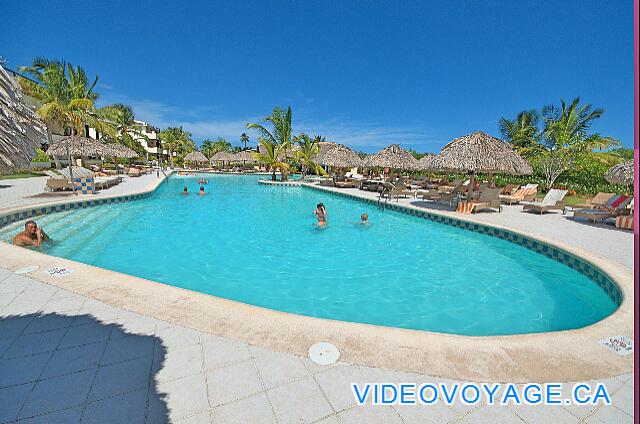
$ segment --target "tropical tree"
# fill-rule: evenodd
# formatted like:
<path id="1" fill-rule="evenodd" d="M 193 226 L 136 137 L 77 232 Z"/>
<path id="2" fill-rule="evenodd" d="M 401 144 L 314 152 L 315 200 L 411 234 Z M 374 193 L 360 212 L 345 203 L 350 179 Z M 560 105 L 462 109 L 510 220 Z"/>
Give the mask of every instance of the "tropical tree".
<path id="1" fill-rule="evenodd" d="M 209 158 L 219 152 L 232 152 L 232 145 L 227 140 L 222 137 L 218 137 L 215 141 L 210 140 L 206 140 L 202 142 L 201 148 L 201 152 Z"/>
<path id="2" fill-rule="evenodd" d="M 143 133 L 144 127 L 135 121 L 135 115 L 132 107 L 124 104 L 113 104 L 102 109 L 101 114 L 115 126 L 116 132 L 115 142 L 128 147 L 135 151 L 141 156 L 145 156 L 147 152 L 139 141 L 142 140 L 149 141 L 149 138 Z"/>
<path id="3" fill-rule="evenodd" d="M 303 133 L 294 138 L 294 142 L 300 147 L 294 152 L 294 159 L 300 164 L 303 180 L 310 170 L 313 170 L 315 174 L 325 174 L 324 169 L 317 163 L 315 161 L 319 153 L 320 149 L 317 138 L 312 139 L 307 135 Z"/>
<path id="4" fill-rule="evenodd" d="M 580 105 L 579 96 L 568 105 L 563 99 L 559 108 L 552 105 L 543 108 L 542 113 L 544 124 L 541 141 L 542 146 L 546 149 L 540 158 L 540 164 L 545 175 L 547 187 L 551 187 L 558 177 L 570 168 L 578 158 L 587 153 L 591 153 L 595 149 L 601 149 L 621 146 L 618 140 L 610 137 L 604 137 L 597 133 L 589 134 L 589 130 L 594 121 L 603 115 L 604 109 L 593 109 L 590 104 Z"/>
<path id="5" fill-rule="evenodd" d="M 539 113 L 535 110 L 521 111 L 513 121 L 503 117 L 499 120 L 499 128 L 503 139 L 512 144 L 515 149 L 522 155 L 527 156 L 539 151 L 539 142 L 541 138 L 541 133 L 539 129 Z"/>
<path id="6" fill-rule="evenodd" d="M 272 181 L 276 181 L 276 172 L 278 169 L 283 177 L 288 172 L 290 165 L 286 161 L 286 148 L 284 144 L 281 144 L 269 139 L 259 137 L 259 144 L 262 148 L 258 152 L 253 154 L 255 160 L 266 165 L 266 166 L 272 173 Z"/>
<path id="7" fill-rule="evenodd" d="M 280 169 L 282 181 L 287 181 L 289 166 L 286 162 L 287 152 L 292 145 L 293 141 L 292 134 L 292 114 L 290 106 L 285 111 L 276 106 L 273 111 L 272 115 L 265 118 L 265 122 L 270 123 L 273 128 L 270 132 L 265 126 L 255 123 L 249 123 L 245 126 L 249 129 L 255 129 L 260 135 L 259 141 L 266 151 L 270 148 L 270 152 L 264 153 L 268 156 L 276 152 L 282 156 L 276 156 L 271 158 L 273 164 L 277 163 L 279 164 L 276 168 Z M 275 168 L 272 167 L 273 172 L 273 177 L 275 180 Z M 271 166 L 265 162 L 266 166 Z"/>
<path id="8" fill-rule="evenodd" d="M 174 158 L 173 154 L 174 152 L 181 157 L 195 149 L 195 143 L 193 142 L 191 132 L 185 131 L 181 127 L 169 127 L 159 133 L 160 140 L 165 148 L 166 146 L 169 156 L 172 168 L 174 164 Z"/>
<path id="9" fill-rule="evenodd" d="M 41 104 L 36 111 L 39 116 L 46 125 L 49 144 L 51 144 L 53 131 L 59 130 L 65 133 L 82 134 L 85 125 L 89 125 L 98 131 L 115 137 L 116 133 L 115 127 L 96 109 L 95 105 L 98 95 L 94 90 L 98 80 L 97 75 L 91 84 L 83 68 L 63 61 L 40 58 L 35 58 L 29 67 L 20 67 L 21 71 L 32 75 L 36 81 L 24 78 L 19 79 L 19 83 L 24 93 L 38 100 Z"/>
<path id="10" fill-rule="evenodd" d="M 247 145 L 249 142 L 249 136 L 245 133 L 244 133 L 240 136 L 240 140 L 242 144 L 243 143 L 245 151 L 247 149 Z"/>

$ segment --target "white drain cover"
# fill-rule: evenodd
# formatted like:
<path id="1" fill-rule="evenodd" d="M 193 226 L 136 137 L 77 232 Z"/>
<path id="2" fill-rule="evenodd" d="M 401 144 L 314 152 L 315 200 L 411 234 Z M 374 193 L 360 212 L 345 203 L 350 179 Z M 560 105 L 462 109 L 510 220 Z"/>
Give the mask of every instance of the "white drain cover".
<path id="1" fill-rule="evenodd" d="M 633 353 L 633 340 L 626 336 L 614 336 L 599 340 L 600 344 L 613 352 L 621 356 L 626 356 Z"/>
<path id="2" fill-rule="evenodd" d="M 339 359 L 340 355 L 338 348 L 334 345 L 330 343 L 325 342 L 321 342 L 315 344 L 310 347 L 309 352 L 309 358 L 314 362 L 321 365 L 327 365 L 335 363 Z"/>
<path id="3" fill-rule="evenodd" d="M 37 265 L 30 265 L 32 266 L 23 267 L 13 272 L 16 274 L 24 274 L 35 271 L 39 269 L 39 266 Z"/>
<path id="4" fill-rule="evenodd" d="M 49 268 L 47 271 L 48 275 L 58 277 L 62 277 L 69 274 L 73 273 L 74 271 L 73 269 L 67 268 L 63 266 L 56 266 Z"/>

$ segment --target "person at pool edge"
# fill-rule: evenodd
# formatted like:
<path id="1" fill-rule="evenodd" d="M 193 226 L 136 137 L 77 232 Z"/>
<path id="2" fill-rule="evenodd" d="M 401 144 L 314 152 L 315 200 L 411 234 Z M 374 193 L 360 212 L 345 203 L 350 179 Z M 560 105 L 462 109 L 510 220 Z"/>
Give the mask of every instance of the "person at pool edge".
<path id="1" fill-rule="evenodd" d="M 49 240 L 48 235 L 43 231 L 41 227 L 38 227 L 35 221 L 30 220 L 25 223 L 25 227 L 24 231 L 16 235 L 13 239 L 13 244 L 17 246 L 41 246 L 43 242 Z"/>
<path id="2" fill-rule="evenodd" d="M 327 225 L 326 217 L 327 215 L 326 209 L 323 203 L 318 203 L 316 209 L 314 212 L 318 220 L 317 225 L 321 227 L 323 227 Z"/>
<path id="3" fill-rule="evenodd" d="M 187 186 L 185 185 L 181 194 L 186 195 L 188 195 L 189 194 Z"/>

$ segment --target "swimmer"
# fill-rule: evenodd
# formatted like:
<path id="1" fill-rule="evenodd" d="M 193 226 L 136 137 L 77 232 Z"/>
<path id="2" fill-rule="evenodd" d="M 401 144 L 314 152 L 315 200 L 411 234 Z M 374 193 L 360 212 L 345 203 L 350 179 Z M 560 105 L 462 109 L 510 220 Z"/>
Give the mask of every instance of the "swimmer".
<path id="1" fill-rule="evenodd" d="M 362 213 L 360 218 L 361 218 L 360 224 L 368 224 L 368 215 L 366 213 Z"/>
<path id="2" fill-rule="evenodd" d="M 208 180 L 204 178 L 201 178 L 201 180 L 199 182 L 200 185 L 208 184 Z"/>
<path id="3" fill-rule="evenodd" d="M 198 195 L 206 195 L 205 189 L 204 186 L 201 186 L 199 190 Z"/>
<path id="4" fill-rule="evenodd" d="M 314 213 L 316 216 L 318 221 L 317 224 L 319 227 L 325 227 L 327 224 L 326 218 L 327 214 L 326 209 L 323 203 L 318 203 L 316 209 Z"/>
<path id="5" fill-rule="evenodd" d="M 48 236 L 41 228 L 37 226 L 36 221 L 30 220 L 25 223 L 25 227 L 24 231 L 16 235 L 13 239 L 13 244 L 17 246 L 41 246 L 43 242 L 49 240 Z"/>
<path id="6" fill-rule="evenodd" d="M 188 195 L 189 194 L 187 186 L 185 185 L 181 194 L 186 195 Z"/>

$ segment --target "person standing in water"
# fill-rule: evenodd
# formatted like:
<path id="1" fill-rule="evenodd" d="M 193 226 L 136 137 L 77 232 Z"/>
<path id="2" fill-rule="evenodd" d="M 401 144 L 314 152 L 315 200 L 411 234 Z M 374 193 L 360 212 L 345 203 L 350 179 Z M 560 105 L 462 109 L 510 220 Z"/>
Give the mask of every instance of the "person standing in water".
<path id="1" fill-rule="evenodd" d="M 326 209 L 323 203 L 318 203 L 316 209 L 314 212 L 318 221 L 317 224 L 318 226 L 323 227 L 327 225 L 327 221 L 326 220 L 327 214 Z"/>
<path id="2" fill-rule="evenodd" d="M 201 186 L 199 190 L 199 193 L 198 194 L 202 196 L 206 194 L 204 186 Z"/>
<path id="3" fill-rule="evenodd" d="M 185 185 L 181 194 L 186 195 L 188 195 L 189 194 L 187 186 Z"/>

